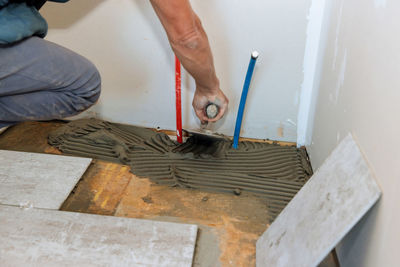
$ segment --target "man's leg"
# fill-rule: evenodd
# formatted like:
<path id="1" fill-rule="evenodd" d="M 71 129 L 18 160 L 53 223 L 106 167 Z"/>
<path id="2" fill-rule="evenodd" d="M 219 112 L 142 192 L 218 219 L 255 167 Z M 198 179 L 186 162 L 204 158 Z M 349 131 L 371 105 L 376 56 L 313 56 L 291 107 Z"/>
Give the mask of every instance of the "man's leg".
<path id="1" fill-rule="evenodd" d="M 31 120 L 43 120 L 58 119 L 78 114 L 93 105 L 99 99 L 101 83 L 99 73 L 93 64 L 83 57 L 63 47 L 36 37 L 32 37 L 19 43 L 5 47 L 0 47 L 0 128 L 17 122 Z"/>

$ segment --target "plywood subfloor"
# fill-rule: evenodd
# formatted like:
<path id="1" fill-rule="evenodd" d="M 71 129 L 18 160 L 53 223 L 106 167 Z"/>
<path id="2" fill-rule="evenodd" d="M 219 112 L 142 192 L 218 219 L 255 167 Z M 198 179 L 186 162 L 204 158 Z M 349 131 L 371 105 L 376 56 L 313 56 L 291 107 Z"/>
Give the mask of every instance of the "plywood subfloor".
<path id="1" fill-rule="evenodd" d="M 102 161 L 94 160 L 61 209 L 67 211 L 148 219 L 197 224 L 200 228 L 195 255 L 194 266 L 255 266 L 255 245 L 258 238 L 266 229 L 268 225 L 268 210 L 264 201 L 251 195 L 243 195 L 238 196 L 220 193 L 213 193 L 189 189 L 173 188 L 154 184 L 147 179 L 139 178 L 130 173 L 128 166 Z M 5 149 L 21 151 L 51 153 L 60 154 L 60 152 L 47 144 L 47 136 L 49 132 L 60 126 L 62 122 L 27 122 L 12 127 L 0 136 L 0 149 Z"/>

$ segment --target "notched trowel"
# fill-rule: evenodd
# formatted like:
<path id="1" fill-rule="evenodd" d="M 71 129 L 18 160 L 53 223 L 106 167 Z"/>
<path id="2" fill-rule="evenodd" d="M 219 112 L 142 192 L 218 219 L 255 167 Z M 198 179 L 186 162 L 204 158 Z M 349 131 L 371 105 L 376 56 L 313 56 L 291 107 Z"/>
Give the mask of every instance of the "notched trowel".
<path id="1" fill-rule="evenodd" d="M 187 133 L 190 136 L 196 137 L 196 138 L 209 141 L 214 141 L 223 140 L 227 138 L 223 135 L 216 134 L 211 131 L 211 130 L 207 129 L 208 125 L 208 122 L 204 122 L 206 123 L 201 123 L 200 129 L 183 129 L 183 131 Z M 213 103 L 209 103 L 205 108 L 205 112 L 208 118 L 211 119 L 215 118 L 218 115 L 219 111 L 219 106 Z"/>

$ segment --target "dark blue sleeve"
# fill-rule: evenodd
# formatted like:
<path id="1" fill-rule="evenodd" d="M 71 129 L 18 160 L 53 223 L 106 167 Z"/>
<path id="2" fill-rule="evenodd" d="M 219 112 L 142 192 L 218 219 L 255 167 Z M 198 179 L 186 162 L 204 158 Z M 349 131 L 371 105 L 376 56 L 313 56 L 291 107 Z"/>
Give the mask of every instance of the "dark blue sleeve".
<path id="1" fill-rule="evenodd" d="M 5 6 L 7 3 L 8 5 L 9 0 L 0 0 L 0 7 Z"/>

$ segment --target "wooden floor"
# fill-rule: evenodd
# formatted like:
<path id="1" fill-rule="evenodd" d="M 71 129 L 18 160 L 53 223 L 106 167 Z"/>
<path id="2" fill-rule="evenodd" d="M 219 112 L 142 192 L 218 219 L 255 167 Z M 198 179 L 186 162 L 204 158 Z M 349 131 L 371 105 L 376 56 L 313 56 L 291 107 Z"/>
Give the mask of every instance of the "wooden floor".
<path id="1" fill-rule="evenodd" d="M 128 166 L 97 160 L 95 159 L 60 210 L 106 215 L 190 223 L 197 224 L 200 229 L 196 249 L 194 266 L 255 266 L 255 244 L 257 239 L 266 229 L 268 225 L 268 213 L 266 205 L 262 200 L 250 195 L 242 195 L 238 196 L 220 193 L 214 193 L 188 189 L 174 188 L 154 184 L 146 178 L 138 178 L 130 172 Z M 49 132 L 60 126 L 63 122 L 26 122 L 12 127 L 0 136 L 0 149 L 43 153 L 62 154 L 57 150 L 47 144 L 47 136 Z"/>
<path id="2" fill-rule="evenodd" d="M 73 191 L 63 205 L 60 210 L 106 215 L 136 218 L 143 218 L 163 221 L 180 222 L 197 224 L 200 228 L 196 245 L 194 267 L 238 266 L 255 267 L 255 245 L 258 238 L 268 228 L 268 212 L 266 204 L 260 199 L 250 195 L 243 195 L 238 196 L 220 193 L 213 193 L 197 190 L 174 188 L 154 184 L 146 178 L 138 178 L 130 172 L 128 166 L 98 160 L 94 160 Z M 10 128 L 0 135 L 0 149 L 55 154 L 62 154 L 60 151 L 48 145 L 47 140 L 48 133 L 58 128 L 64 122 L 25 122 Z M 335 254 L 331 253 L 318 267 L 330 267 L 339 266 Z M 278 143 L 282 145 L 294 145 L 291 143 Z"/>

